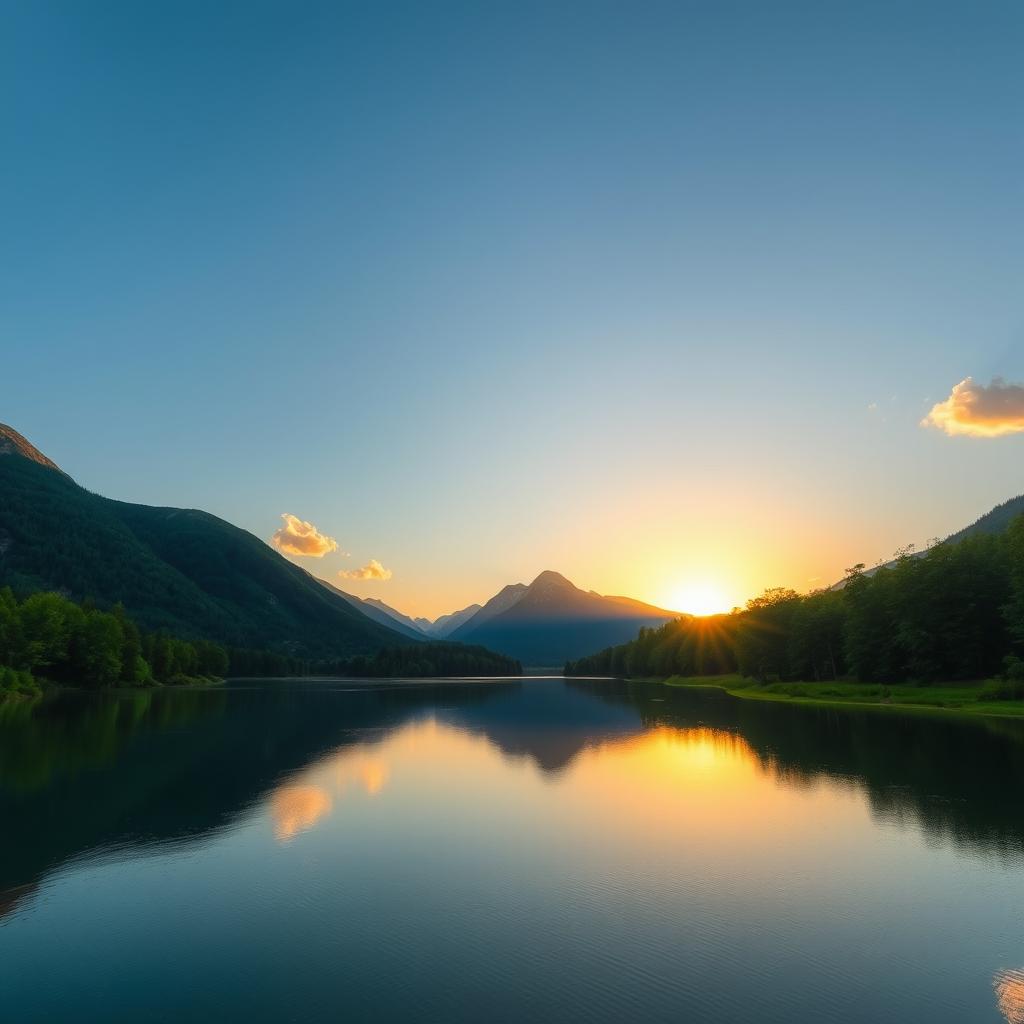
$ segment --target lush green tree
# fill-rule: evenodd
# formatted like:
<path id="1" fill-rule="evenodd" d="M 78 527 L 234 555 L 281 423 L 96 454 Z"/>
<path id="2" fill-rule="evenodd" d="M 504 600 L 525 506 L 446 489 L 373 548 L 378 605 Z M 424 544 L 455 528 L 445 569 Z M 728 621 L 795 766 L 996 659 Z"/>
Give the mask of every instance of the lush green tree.
<path id="1" fill-rule="evenodd" d="M 163 635 L 143 635 L 119 604 L 107 613 L 88 601 L 77 604 L 59 593 L 33 593 L 20 602 L 8 588 L 0 591 L 0 664 L 7 689 L 34 686 L 32 676 L 64 684 L 97 687 L 120 685 L 138 686 L 156 682 L 184 682 L 223 675 L 229 666 L 226 650 L 208 641 L 191 642 Z M 147 655 L 155 656 L 157 667 L 154 671 Z"/>
<path id="2" fill-rule="evenodd" d="M 120 653 L 121 672 L 120 681 L 129 686 L 144 684 L 150 677 L 151 671 L 142 654 L 142 641 L 139 629 L 126 614 L 123 605 L 117 603 L 112 612 L 119 625 L 122 639 Z"/>
<path id="3" fill-rule="evenodd" d="M 834 591 L 821 591 L 800 601 L 794 610 L 789 641 L 789 674 L 791 678 L 810 680 L 837 680 L 845 674 L 843 634 L 845 615 L 842 593 Z"/>
<path id="4" fill-rule="evenodd" d="M 66 660 L 71 637 L 80 629 L 84 614 L 82 610 L 57 593 L 36 593 L 27 598 L 21 605 L 19 611 L 21 642 L 20 650 L 14 653 L 15 666 L 31 671 L 58 664 Z"/>
<path id="5" fill-rule="evenodd" d="M 12 665 L 16 653 L 22 649 L 23 644 L 18 604 L 10 587 L 0 588 L 0 665 Z"/>
<path id="6" fill-rule="evenodd" d="M 1010 597 L 1004 609 L 1006 623 L 1011 636 L 1020 649 L 1024 649 L 1024 516 L 1020 516 L 1013 522 L 1006 535 L 1005 552 L 1010 584 Z"/>
<path id="7" fill-rule="evenodd" d="M 116 685 L 122 679 L 122 667 L 121 654 L 123 642 L 123 633 L 115 615 L 94 611 L 85 616 L 84 622 L 74 638 L 72 664 L 77 676 L 87 685 L 93 687 L 104 687 Z"/>
<path id="8" fill-rule="evenodd" d="M 889 584 L 890 570 L 880 569 L 870 578 L 864 571 L 864 565 L 858 565 L 847 571 L 843 595 L 846 615 L 844 627 L 844 644 L 846 660 L 852 674 L 862 681 L 894 680 L 902 677 L 903 669 L 896 644 L 895 620 L 891 606 L 891 588 Z"/>
<path id="9" fill-rule="evenodd" d="M 784 588 L 770 588 L 758 597 L 747 602 L 746 612 L 740 620 L 736 634 L 736 654 L 740 671 L 761 681 L 788 677 L 790 664 L 789 651 L 789 636 L 802 598 L 794 591 Z"/>

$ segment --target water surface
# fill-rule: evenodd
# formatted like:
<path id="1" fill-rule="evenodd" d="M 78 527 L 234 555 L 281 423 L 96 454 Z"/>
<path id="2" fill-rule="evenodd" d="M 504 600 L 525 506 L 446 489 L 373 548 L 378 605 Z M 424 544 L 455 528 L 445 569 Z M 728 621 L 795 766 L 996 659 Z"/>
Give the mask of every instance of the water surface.
<path id="1" fill-rule="evenodd" d="M 762 705 L 719 694 L 601 681 L 535 680 L 466 683 L 236 682 L 214 690 L 67 697 L 36 708 L 0 707 L 0 1018 L 13 1021 L 316 1020 L 555 1021 L 1024 1022 L 1024 723 Z"/>

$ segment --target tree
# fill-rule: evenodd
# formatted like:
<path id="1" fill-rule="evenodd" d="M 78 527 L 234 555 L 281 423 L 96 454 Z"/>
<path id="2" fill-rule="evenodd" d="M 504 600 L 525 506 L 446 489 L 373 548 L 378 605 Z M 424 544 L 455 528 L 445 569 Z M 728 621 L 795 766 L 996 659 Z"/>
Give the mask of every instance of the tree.
<path id="1" fill-rule="evenodd" d="M 789 636 L 792 623 L 801 599 L 794 591 L 784 588 L 769 588 L 760 597 L 749 600 L 736 635 L 736 649 L 740 672 L 764 682 L 774 678 L 787 678 L 789 674 Z"/>
<path id="2" fill-rule="evenodd" d="M 1019 649 L 1024 649 L 1024 515 L 1017 518 L 1010 527 L 1005 537 L 1005 553 L 1010 583 L 1010 596 L 1004 608 L 1004 615 L 1010 635 Z"/>
<path id="3" fill-rule="evenodd" d="M 60 663 L 67 658 L 69 642 L 84 616 L 80 608 L 57 593 L 36 593 L 27 598 L 19 608 L 20 632 L 20 649 L 14 656 L 15 666 L 31 671 Z"/>
<path id="4" fill-rule="evenodd" d="M 76 639 L 74 665 L 81 673 L 81 682 L 90 687 L 114 686 L 121 678 L 122 671 L 121 654 L 123 643 L 123 636 L 120 624 L 113 614 L 95 611 L 85 617 L 85 622 Z"/>
<path id="5" fill-rule="evenodd" d="M 112 613 L 121 629 L 122 640 L 120 652 L 121 672 L 120 681 L 129 686 L 145 683 L 151 676 L 150 667 L 143 657 L 141 635 L 136 625 L 127 616 L 123 606 L 119 602 L 114 608 Z"/>

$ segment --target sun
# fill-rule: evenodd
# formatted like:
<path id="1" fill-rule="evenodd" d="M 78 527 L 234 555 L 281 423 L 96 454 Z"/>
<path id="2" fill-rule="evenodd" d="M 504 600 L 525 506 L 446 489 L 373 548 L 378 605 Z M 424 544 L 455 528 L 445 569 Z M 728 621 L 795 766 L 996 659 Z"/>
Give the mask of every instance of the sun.
<path id="1" fill-rule="evenodd" d="M 691 582 L 681 586 L 673 593 L 671 607 L 675 610 L 698 616 L 705 616 L 729 611 L 731 606 L 723 590 L 715 584 L 707 581 Z"/>

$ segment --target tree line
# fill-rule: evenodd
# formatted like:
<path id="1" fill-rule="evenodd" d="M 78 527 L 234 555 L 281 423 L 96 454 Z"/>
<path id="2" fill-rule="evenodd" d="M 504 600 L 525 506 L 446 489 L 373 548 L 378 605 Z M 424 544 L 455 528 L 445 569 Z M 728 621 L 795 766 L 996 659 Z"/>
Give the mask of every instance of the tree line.
<path id="1" fill-rule="evenodd" d="M 892 565 L 866 573 L 863 563 L 850 568 L 841 587 L 803 596 L 784 588 L 773 588 L 729 614 L 700 618 L 684 617 L 657 629 L 643 629 L 636 640 L 565 665 L 566 675 L 663 676 L 699 676 L 738 673 L 762 682 L 848 680 L 895 683 L 976 680 L 1001 676 L 1013 683 L 1024 683 L 1024 516 L 1019 516 L 1003 534 L 972 536 L 956 542 L 939 544 L 922 553 L 901 551 Z"/>
<path id="2" fill-rule="evenodd" d="M 40 681 L 93 688 L 163 684 L 178 684 L 224 676 L 228 668 L 228 653 L 223 647 L 206 640 L 187 641 L 160 633 L 143 634 L 119 604 L 109 611 L 100 610 L 87 601 L 78 603 L 54 592 L 36 592 L 19 601 L 9 587 L 0 589 L 0 689 L 30 693 L 38 692 Z"/>
<path id="3" fill-rule="evenodd" d="M 41 682 L 92 688 L 182 684 L 228 676 L 292 676 L 333 675 L 351 677 L 501 676 L 521 674 L 520 662 L 480 647 L 449 643 L 422 643 L 380 650 L 376 655 L 339 659 L 308 659 L 272 651 L 226 648 L 207 640 L 184 640 L 161 632 L 144 634 L 119 605 L 105 612 L 88 601 L 78 603 L 55 592 L 36 592 L 19 600 L 9 587 L 0 589 L 0 690 L 37 694 Z"/>
<path id="4" fill-rule="evenodd" d="M 495 676 L 520 675 L 523 669 L 517 660 L 482 647 L 455 643 L 416 643 L 381 650 L 370 656 L 361 655 L 343 659 L 306 659 L 270 651 L 229 649 L 229 675 L 242 677 L 291 676 L 337 676 L 353 678 L 377 678 L 398 677 L 409 678 Z"/>

